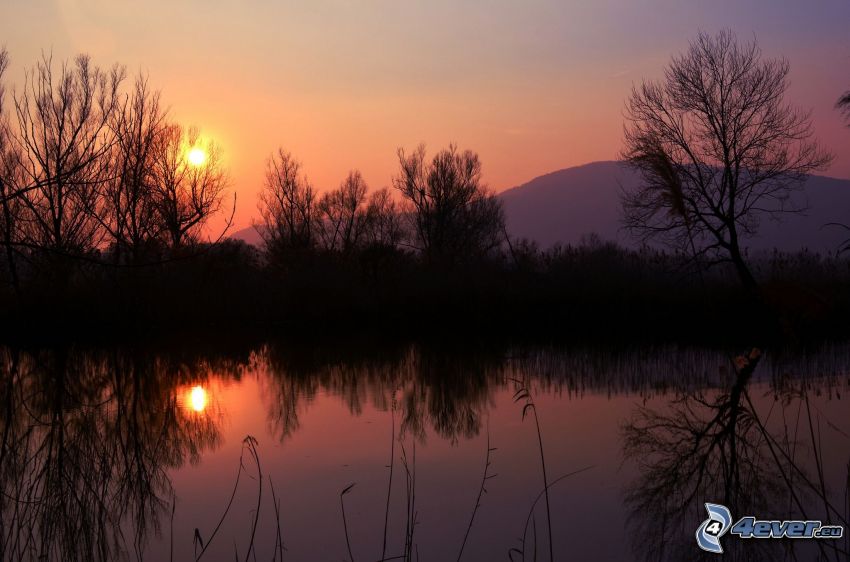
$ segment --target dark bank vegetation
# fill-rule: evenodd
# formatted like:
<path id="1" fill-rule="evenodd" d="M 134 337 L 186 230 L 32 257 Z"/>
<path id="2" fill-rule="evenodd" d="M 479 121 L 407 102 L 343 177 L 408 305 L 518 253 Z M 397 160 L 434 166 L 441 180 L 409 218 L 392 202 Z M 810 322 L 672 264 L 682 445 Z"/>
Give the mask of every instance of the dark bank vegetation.
<path id="1" fill-rule="evenodd" d="M 268 158 L 265 182 L 259 191 L 260 249 L 226 238 L 236 203 L 219 148 L 196 129 L 174 122 L 143 75 L 128 84 L 123 68 L 99 69 L 85 56 L 60 66 L 46 56 L 28 72 L 23 88 L 0 98 L 0 208 L 2 333 L 4 338 L 134 338 L 143 335 L 230 331 L 297 335 L 382 333 L 397 337 L 453 337 L 459 333 L 508 338 L 579 338 L 743 341 L 754 330 L 768 338 L 840 337 L 845 335 L 850 265 L 845 255 L 747 255 L 744 240 L 758 231 L 759 222 L 803 209 L 787 207 L 789 193 L 802 188 L 806 174 L 824 167 L 831 157 L 813 141 L 809 115 L 785 103 L 788 62 L 763 58 L 756 45 L 741 45 L 727 31 L 715 37 L 701 35 L 686 54 L 673 60 L 662 83 L 636 87 L 627 106 L 625 159 L 644 175 L 644 187 L 624 196 L 625 226 L 656 245 L 632 251 L 590 236 L 582 243 L 543 250 L 509 235 L 500 201 L 483 183 L 479 155 L 452 145 L 429 156 L 424 147 L 398 151 L 398 169 L 389 188 L 371 190 L 355 169 L 335 189 L 319 192 L 306 177 L 296 157 L 282 148 Z M 0 53 L 0 86 L 10 58 Z"/>

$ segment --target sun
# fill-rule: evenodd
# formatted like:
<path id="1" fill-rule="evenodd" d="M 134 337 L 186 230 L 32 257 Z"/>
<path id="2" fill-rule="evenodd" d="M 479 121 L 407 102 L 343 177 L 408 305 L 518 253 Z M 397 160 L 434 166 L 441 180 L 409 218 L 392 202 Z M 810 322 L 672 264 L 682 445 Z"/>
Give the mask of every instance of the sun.
<path id="1" fill-rule="evenodd" d="M 203 412 L 207 404 L 207 394 L 205 390 L 202 386 L 194 386 L 190 392 L 190 403 L 193 410 L 197 412 Z"/>
<path id="2" fill-rule="evenodd" d="M 202 166 L 206 162 L 207 158 L 207 154 L 202 148 L 198 147 L 192 147 L 188 153 L 187 158 L 190 164 L 194 166 Z"/>

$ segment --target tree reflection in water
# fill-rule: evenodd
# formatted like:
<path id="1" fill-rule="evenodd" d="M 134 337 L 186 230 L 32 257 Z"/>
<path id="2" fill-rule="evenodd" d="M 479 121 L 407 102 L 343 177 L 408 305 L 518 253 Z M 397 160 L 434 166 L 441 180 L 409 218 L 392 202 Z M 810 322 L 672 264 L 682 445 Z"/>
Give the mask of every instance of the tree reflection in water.
<path id="1" fill-rule="evenodd" d="M 201 364 L 168 365 L 153 356 L 114 353 L 100 354 L 62 350 L 29 354 L 6 350 L 2 354 L 2 450 L 0 460 L 2 536 L 0 558 L 5 560 L 22 559 L 70 560 L 111 560 L 126 557 L 142 558 L 149 533 L 162 534 L 162 515 L 170 510 L 173 495 L 167 471 L 198 460 L 203 452 L 219 445 L 219 420 L 211 413 L 191 413 L 180 406 L 175 389 L 184 382 L 199 380 Z"/>
<path id="2" fill-rule="evenodd" d="M 704 502 L 720 503 L 730 508 L 735 520 L 747 514 L 759 518 L 820 520 L 846 526 L 846 513 L 843 506 L 846 482 L 839 482 L 841 490 L 830 490 L 823 478 L 823 453 L 818 416 L 813 416 L 808 398 L 809 386 L 806 381 L 794 383 L 785 378 L 776 386 L 767 412 L 758 411 L 750 391 L 752 376 L 762 357 L 756 349 L 734 360 L 734 380 L 728 390 L 684 392 L 674 397 L 662 408 L 637 407 L 630 421 L 623 426 L 624 455 L 638 465 L 640 476 L 627 487 L 625 500 L 631 515 L 629 521 L 635 551 L 646 561 L 697 559 L 694 537 L 697 524 L 706 518 Z M 806 559 L 847 560 L 846 542 L 840 541 L 810 541 L 806 544 L 788 540 L 738 540 L 727 535 L 723 543 L 725 560 L 796 560 L 804 550 Z M 700 553 L 705 560 L 714 559 L 715 554 Z"/>
<path id="3" fill-rule="evenodd" d="M 455 442 L 460 438 L 472 438 L 481 431 L 483 413 L 492 400 L 492 395 L 506 380 L 504 356 L 499 354 L 436 350 L 421 346 L 390 349 L 382 348 L 370 354 L 335 348 L 307 350 L 284 346 L 265 346 L 254 359 L 265 368 L 269 377 L 264 382 L 263 395 L 267 397 L 269 421 L 273 433 L 283 440 L 299 429 L 299 411 L 313 401 L 320 390 L 342 398 L 352 415 L 359 415 L 367 401 L 384 411 L 389 411 L 395 402 L 401 414 L 400 432 L 424 440 L 427 429 L 431 429 L 440 437 Z"/>
<path id="4" fill-rule="evenodd" d="M 479 434 L 483 412 L 494 389 L 490 384 L 500 376 L 498 355 L 424 353 L 407 347 L 369 355 L 298 349 L 285 346 L 267 346 L 255 352 L 212 359 L 207 355 L 158 354 L 129 350 L 102 352 L 60 349 L 30 353 L 4 348 L 0 354 L 2 425 L 0 520 L 0 559 L 93 560 L 142 559 L 151 536 L 171 538 L 167 525 L 175 500 L 168 471 L 198 462 L 204 453 L 219 447 L 221 415 L 204 385 L 213 374 L 220 380 L 239 379 L 245 370 L 263 369 L 269 377 L 262 377 L 272 432 L 282 440 L 298 429 L 298 410 L 311 402 L 319 389 L 341 397 L 356 416 L 368 400 L 384 409 L 397 408 L 401 417 L 400 434 L 424 441 L 427 426 L 450 441 Z"/>
<path id="5" fill-rule="evenodd" d="M 636 550 L 646 560 L 695 559 L 694 529 L 704 518 L 703 501 L 726 503 L 735 515 L 795 515 L 843 524 L 845 517 L 834 490 L 821 481 L 818 461 L 821 454 L 819 414 L 807 399 L 813 383 L 802 377 L 773 379 L 775 400 L 767 413 L 754 408 L 765 401 L 751 395 L 755 368 L 771 370 L 775 364 L 754 355 L 740 362 L 728 391 L 699 391 L 720 386 L 716 353 L 655 350 L 619 351 L 534 349 L 522 351 L 416 346 L 377 347 L 269 345 L 216 351 L 116 349 L 106 350 L 59 349 L 36 351 L 0 349 L 0 559 L 87 560 L 143 559 L 154 543 L 168 551 L 175 495 L 169 475 L 223 444 L 223 413 L 215 388 L 248 377 L 255 378 L 272 438 L 284 442 L 299 429 L 299 417 L 323 394 L 342 402 L 353 417 L 369 411 L 387 412 L 386 455 L 394 456 L 397 483 L 415 487 L 414 443 L 424 443 L 427 435 L 455 443 L 481 435 L 499 393 L 513 394 L 511 379 L 527 379 L 537 396 L 631 395 L 664 400 L 660 408 L 640 407 L 623 430 L 625 454 L 639 465 L 640 477 L 630 486 L 626 499 Z M 734 540 L 726 540 L 732 560 L 774 559 L 792 555 L 788 541 L 763 541 L 736 551 Z M 406 553 L 412 552 L 416 513 L 407 513 Z M 196 531 L 206 548 L 214 535 L 214 523 Z M 843 559 L 825 542 L 819 542 L 821 559 Z M 379 505 L 381 523 L 389 518 L 389 503 L 389 492 Z M 274 511 L 265 508 L 263 517 L 280 517 L 281 504 L 274 500 Z M 231 537 L 217 538 L 211 550 L 229 545 Z M 528 460 L 536 487 L 538 465 Z M 226 489 L 219 500 L 223 510 L 228 502 Z M 385 555 L 395 553 L 383 536 Z M 283 554 L 280 531 L 274 549 Z M 569 432 L 570 428 L 558 426 L 544 431 Z M 191 529 L 209 522 L 186 521 Z M 505 414 L 519 422 L 520 410 Z M 842 366 L 850 362 L 845 356 L 836 358 Z M 273 489 L 267 481 L 263 498 Z M 246 477 L 245 486 L 260 483 Z"/>

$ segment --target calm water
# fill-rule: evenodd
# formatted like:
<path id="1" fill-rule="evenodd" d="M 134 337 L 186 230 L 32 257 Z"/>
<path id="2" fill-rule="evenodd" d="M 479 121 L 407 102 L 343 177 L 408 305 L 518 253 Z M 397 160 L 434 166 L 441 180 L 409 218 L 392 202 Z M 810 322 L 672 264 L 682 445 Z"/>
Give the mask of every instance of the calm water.
<path id="1" fill-rule="evenodd" d="M 832 345 L 801 356 L 763 356 L 749 379 L 731 355 L 719 351 L 667 348 L 620 350 L 520 349 L 472 352 L 413 346 L 371 351 L 268 346 L 248 351 L 191 353 L 78 349 L 0 352 L 2 420 L 0 538 L 4 559 L 88 560 L 93 559 L 204 560 L 379 560 L 385 558 L 439 561 L 462 560 L 549 560 L 549 525 L 555 560 L 700 560 L 693 533 L 705 518 L 704 501 L 726 503 L 736 518 L 746 514 L 782 519 L 798 516 L 842 525 L 847 520 L 850 413 L 843 400 L 850 380 L 850 348 Z M 741 541 L 726 537 L 727 560 L 847 560 L 848 542 Z M 541 459 L 550 485 L 547 511 Z"/>

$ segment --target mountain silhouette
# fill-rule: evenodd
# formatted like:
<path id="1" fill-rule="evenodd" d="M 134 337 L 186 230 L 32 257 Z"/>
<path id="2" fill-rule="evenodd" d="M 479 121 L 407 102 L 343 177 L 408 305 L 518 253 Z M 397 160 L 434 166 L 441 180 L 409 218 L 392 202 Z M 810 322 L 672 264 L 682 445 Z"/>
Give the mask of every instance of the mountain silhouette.
<path id="1" fill-rule="evenodd" d="M 260 227 L 249 226 L 249 227 L 238 230 L 229 235 L 229 238 L 242 241 L 250 245 L 257 246 L 262 246 L 262 238 L 257 228 L 262 228 Z"/>
<path id="2" fill-rule="evenodd" d="M 612 161 L 603 161 L 557 171 L 537 178 L 500 194 L 504 203 L 508 230 L 514 236 L 535 240 L 543 249 L 557 243 L 578 243 L 586 235 L 594 233 L 604 240 L 615 241 L 627 247 L 635 247 L 641 244 L 622 228 L 620 190 L 635 187 L 640 181 L 640 177 L 623 163 Z M 820 252 L 834 252 L 850 234 L 843 228 L 825 225 L 832 223 L 850 223 L 850 181 L 811 175 L 802 191 L 793 195 L 794 202 L 808 207 L 803 214 L 788 214 L 780 221 L 762 217 L 758 235 L 745 241 L 743 245 L 752 251 L 772 250 L 795 251 L 803 249 Z"/>
<path id="3" fill-rule="evenodd" d="M 601 161 L 549 173 L 498 194 L 504 204 L 508 231 L 512 236 L 531 239 L 545 249 L 555 244 L 577 244 L 587 235 L 596 234 L 603 240 L 614 241 L 626 247 L 636 247 L 641 244 L 622 229 L 620 191 L 636 186 L 641 179 L 623 163 L 614 161 Z M 768 251 L 775 248 L 784 251 L 798 251 L 804 249 L 824 253 L 834 252 L 850 235 L 849 231 L 828 223 L 850 223 L 850 180 L 811 175 L 802 192 L 795 194 L 795 202 L 805 204 L 807 209 L 803 214 L 788 214 L 780 222 L 763 216 L 757 236 L 745 240 L 744 246 L 751 251 Z M 231 237 L 257 245 L 262 241 L 253 226 L 234 233 Z"/>

